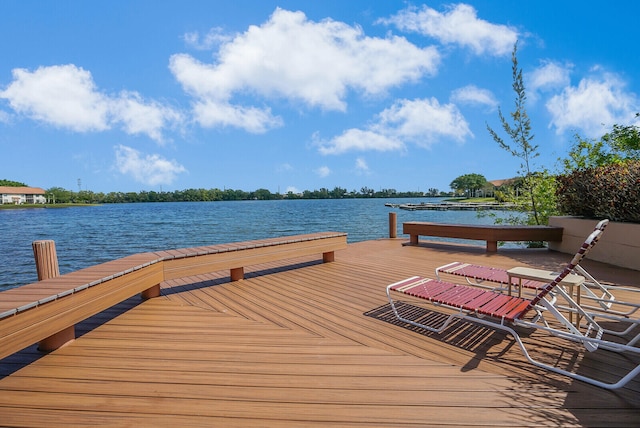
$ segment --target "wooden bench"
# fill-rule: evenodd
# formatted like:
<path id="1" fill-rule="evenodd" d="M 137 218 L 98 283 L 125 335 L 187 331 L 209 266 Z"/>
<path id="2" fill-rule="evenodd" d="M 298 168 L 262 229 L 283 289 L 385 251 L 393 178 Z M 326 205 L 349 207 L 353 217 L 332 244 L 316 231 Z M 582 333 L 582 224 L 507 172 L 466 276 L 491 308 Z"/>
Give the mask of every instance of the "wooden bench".
<path id="1" fill-rule="evenodd" d="M 16 288 L 0 292 L 0 359 L 12 354 L 39 341 L 39 349 L 49 352 L 76 338 L 74 325 L 139 293 L 146 299 L 159 296 L 161 282 L 168 280 L 228 269 L 232 281 L 244 279 L 244 267 L 264 263 L 317 254 L 322 254 L 323 263 L 334 261 L 334 251 L 347 247 L 347 234 L 338 232 L 324 232 L 319 233 L 183 249 L 137 254 Z"/>
<path id="2" fill-rule="evenodd" d="M 274 261 L 317 254 L 322 254 L 323 262 L 330 262 L 334 260 L 334 251 L 339 249 L 346 248 L 346 233 L 330 232 L 318 233 L 218 245 L 208 247 L 166 251 L 159 253 L 163 261 L 163 268 L 165 280 L 229 269 L 232 282 L 244 278 L 244 267 Z"/>
<path id="3" fill-rule="evenodd" d="M 541 226 L 492 225 L 481 225 L 449 224 L 426 222 L 403 222 L 403 233 L 410 236 L 409 245 L 418 245 L 419 241 L 419 236 L 429 236 L 486 241 L 486 252 L 496 252 L 498 247 L 498 241 L 562 241 L 563 228 L 559 227 Z"/>

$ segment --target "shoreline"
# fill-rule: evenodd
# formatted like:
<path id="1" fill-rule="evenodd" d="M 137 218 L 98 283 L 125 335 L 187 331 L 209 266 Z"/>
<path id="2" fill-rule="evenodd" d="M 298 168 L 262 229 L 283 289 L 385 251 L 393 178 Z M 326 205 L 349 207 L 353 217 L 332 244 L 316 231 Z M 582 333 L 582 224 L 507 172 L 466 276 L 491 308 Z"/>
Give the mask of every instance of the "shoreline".
<path id="1" fill-rule="evenodd" d="M 83 203 L 79 204 L 75 203 L 64 203 L 62 204 L 0 204 L 0 210 L 7 210 L 30 209 L 55 209 L 60 208 L 81 207 L 98 206 L 102 204 L 91 204 Z"/>

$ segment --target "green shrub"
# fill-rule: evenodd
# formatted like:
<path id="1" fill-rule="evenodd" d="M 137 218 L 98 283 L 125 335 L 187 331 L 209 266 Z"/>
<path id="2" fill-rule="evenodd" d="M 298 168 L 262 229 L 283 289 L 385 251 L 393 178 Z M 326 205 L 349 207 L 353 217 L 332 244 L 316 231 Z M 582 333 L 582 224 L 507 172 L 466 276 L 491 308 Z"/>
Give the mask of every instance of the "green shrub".
<path id="1" fill-rule="evenodd" d="M 556 195 L 560 211 L 565 214 L 593 218 L 607 218 L 611 220 L 640 223 L 640 160 L 630 160 L 621 163 L 577 170 L 569 174 L 557 176 L 557 184 Z"/>

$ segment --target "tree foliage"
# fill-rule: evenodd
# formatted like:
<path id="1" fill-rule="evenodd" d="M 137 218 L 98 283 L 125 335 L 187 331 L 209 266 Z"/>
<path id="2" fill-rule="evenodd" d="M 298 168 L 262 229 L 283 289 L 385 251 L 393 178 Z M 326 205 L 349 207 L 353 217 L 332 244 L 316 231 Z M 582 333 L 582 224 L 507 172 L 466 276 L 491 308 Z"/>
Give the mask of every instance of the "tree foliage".
<path id="1" fill-rule="evenodd" d="M 28 187 L 27 184 L 21 182 L 13 181 L 5 179 L 0 179 L 0 186 L 13 187 Z"/>
<path id="2" fill-rule="evenodd" d="M 345 188 L 337 186 L 331 190 L 324 188 L 312 191 L 306 190 L 300 193 L 290 191 L 285 194 L 273 193 L 267 189 L 262 188 L 252 191 L 247 191 L 232 189 L 226 189 L 222 190 L 217 188 L 208 189 L 200 188 L 193 188 L 182 190 L 168 191 L 113 192 L 106 193 L 83 190 L 77 192 L 58 187 L 52 187 L 46 190 L 46 197 L 51 204 L 62 203 L 129 203 L 152 202 L 182 202 L 260 200 L 301 199 L 332 199 L 355 198 L 383 198 L 406 197 L 421 197 L 425 195 L 421 192 L 400 192 L 393 189 L 383 189 L 376 191 L 367 187 L 363 187 L 360 193 L 355 190 L 349 191 Z"/>
<path id="3" fill-rule="evenodd" d="M 463 193 L 469 196 L 473 196 L 475 191 L 482 189 L 486 186 L 487 182 L 486 178 L 482 174 L 472 173 L 460 176 L 454 179 L 450 184 L 451 188 L 458 193 Z"/>
<path id="4" fill-rule="evenodd" d="M 560 211 L 566 214 L 582 216 L 590 218 L 608 218 L 612 220 L 640 222 L 640 128 L 635 125 L 623 125 L 615 124 L 611 131 L 598 139 L 588 140 L 576 135 L 574 144 L 569 153 L 569 157 L 563 160 L 564 174 L 557 177 L 559 184 L 556 195 Z"/>
<path id="5" fill-rule="evenodd" d="M 640 127 L 633 125 L 624 125 L 614 124 L 611 132 L 604 135 L 599 139 L 585 139 L 576 133 L 574 143 L 569 152 L 568 157 L 562 160 L 565 174 L 573 171 L 599 167 L 612 164 L 619 164 L 628 160 L 640 160 Z M 640 116 L 639 112 L 636 117 Z"/>
<path id="6" fill-rule="evenodd" d="M 507 142 L 492 128 L 487 123 L 487 129 L 494 140 L 500 147 L 521 160 L 520 168 L 518 172 L 522 177 L 522 191 L 526 199 L 516 199 L 522 205 L 521 210 L 532 213 L 529 222 L 538 225 L 543 224 L 544 217 L 540 211 L 538 196 L 540 192 L 538 186 L 543 185 L 540 181 L 541 177 L 548 177 L 547 173 L 536 173 L 533 161 L 539 154 L 537 145 L 533 144 L 534 133 L 532 133 L 530 120 L 526 111 L 526 94 L 522 71 L 518 66 L 517 53 L 517 42 L 512 51 L 512 88 L 516 94 L 514 111 L 510 113 L 512 124 L 507 120 L 499 107 L 498 113 L 501 125 L 511 142 Z M 551 183 L 544 183 L 547 188 Z"/>
<path id="7" fill-rule="evenodd" d="M 607 218 L 617 221 L 627 221 L 640 223 L 640 160 L 630 159 L 622 162 L 578 170 L 558 177 L 558 188 L 557 197 L 562 211 L 568 214 L 581 216 L 589 218 Z"/>
<path id="8" fill-rule="evenodd" d="M 47 196 L 51 203 L 68 203 L 72 202 L 73 196 L 73 192 L 67 190 L 60 187 L 52 187 L 46 191 Z"/>
<path id="9" fill-rule="evenodd" d="M 615 124 L 611 132 L 603 136 L 603 140 L 616 152 L 628 159 L 640 159 L 640 127 L 635 125 L 626 125 L 626 126 Z M 640 117 L 640 113 L 636 113 L 636 118 Z"/>

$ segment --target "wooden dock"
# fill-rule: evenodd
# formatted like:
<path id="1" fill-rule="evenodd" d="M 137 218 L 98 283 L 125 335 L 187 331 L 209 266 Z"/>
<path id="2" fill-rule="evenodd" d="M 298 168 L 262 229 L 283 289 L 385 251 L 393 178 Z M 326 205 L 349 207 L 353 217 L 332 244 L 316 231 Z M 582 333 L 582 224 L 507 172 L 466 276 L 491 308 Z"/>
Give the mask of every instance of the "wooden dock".
<path id="1" fill-rule="evenodd" d="M 613 393 L 537 369 L 526 362 L 509 336 L 476 326 L 459 322 L 440 336 L 398 323 L 390 312 L 384 289 L 387 284 L 412 275 L 433 276 L 434 267 L 459 260 L 500 267 L 529 266 L 553 270 L 570 256 L 545 250 L 505 250 L 489 255 L 480 247 L 432 243 L 403 247 L 404 239 L 385 239 L 351 244 L 336 253 L 335 262 L 327 263 L 312 257 L 262 264 L 245 270 L 245 280 L 230 282 L 229 270 L 162 282 L 161 297 L 144 301 L 132 298 L 77 325 L 78 340 L 45 356 L 37 352 L 34 345 L 0 361 L 0 426 L 267 426 L 271 427 L 356 426 L 504 426 L 640 426 L 640 378 Z M 580 372 L 608 378 L 637 361 L 605 351 L 586 354 L 576 346 L 535 333 L 525 339 L 534 352 L 573 366 Z M 638 286 L 638 272 L 586 260 L 585 265 L 593 275 L 606 282 L 629 286 Z M 424 311 L 407 304 L 406 310 Z"/>
<path id="2" fill-rule="evenodd" d="M 516 205 L 511 203 L 485 202 L 487 203 L 462 202 L 460 203 L 452 202 L 439 202 L 441 203 L 397 204 L 392 206 L 405 210 L 414 211 L 420 210 L 445 211 L 451 210 L 464 211 L 496 210 L 512 210 L 516 209 Z"/>

